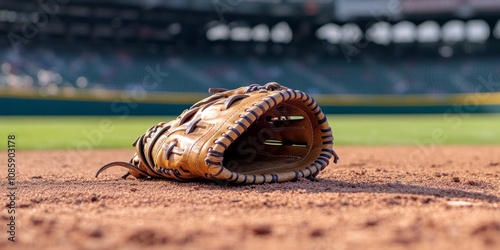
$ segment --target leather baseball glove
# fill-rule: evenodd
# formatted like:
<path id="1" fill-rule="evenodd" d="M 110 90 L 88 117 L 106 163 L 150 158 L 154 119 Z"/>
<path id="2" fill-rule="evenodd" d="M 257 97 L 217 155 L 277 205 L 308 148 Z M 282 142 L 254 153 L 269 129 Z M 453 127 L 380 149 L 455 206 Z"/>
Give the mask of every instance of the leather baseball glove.
<path id="1" fill-rule="evenodd" d="M 162 122 L 152 127 L 134 142 L 136 153 L 129 162 L 112 162 L 101 167 L 96 173 L 96 177 L 103 171 L 114 166 L 126 167 L 130 171 L 123 178 L 131 175 L 137 178 L 163 178 L 184 181 L 196 179 L 207 179 L 222 183 L 256 184 L 281 182 L 305 178 L 313 178 L 329 164 L 331 157 L 335 163 L 339 159 L 333 148 L 333 136 L 326 117 L 314 99 L 302 91 L 290 89 L 273 82 L 262 86 L 256 84 L 231 90 L 221 89 L 210 89 L 209 92 L 214 94 L 198 102 L 175 119 L 167 123 Z"/>

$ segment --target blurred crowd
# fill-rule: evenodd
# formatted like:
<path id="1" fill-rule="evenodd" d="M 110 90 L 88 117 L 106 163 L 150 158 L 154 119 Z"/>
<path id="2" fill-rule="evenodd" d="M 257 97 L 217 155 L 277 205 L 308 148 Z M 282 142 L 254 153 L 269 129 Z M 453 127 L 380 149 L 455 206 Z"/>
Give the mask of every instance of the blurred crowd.
<path id="1" fill-rule="evenodd" d="M 272 80 L 293 88 L 302 89 L 312 94 L 324 93 L 331 94 L 437 94 L 474 92 L 483 79 L 500 80 L 500 60 L 493 56 L 422 57 L 417 55 L 391 60 L 377 56 L 367 52 L 348 58 L 340 53 L 335 56 L 326 56 L 311 54 L 298 57 L 261 55 L 254 54 L 240 55 L 229 53 L 174 53 L 157 49 L 147 50 L 137 50 L 112 46 L 93 47 L 84 45 L 80 46 L 60 47 L 46 45 L 20 49 L 6 48 L 0 50 L 0 88 L 23 89 L 43 89 L 46 95 L 56 95 L 63 89 L 114 89 L 130 91 L 154 91 L 205 92 L 208 87 L 219 87 L 232 88 L 253 83 L 263 84 Z"/>

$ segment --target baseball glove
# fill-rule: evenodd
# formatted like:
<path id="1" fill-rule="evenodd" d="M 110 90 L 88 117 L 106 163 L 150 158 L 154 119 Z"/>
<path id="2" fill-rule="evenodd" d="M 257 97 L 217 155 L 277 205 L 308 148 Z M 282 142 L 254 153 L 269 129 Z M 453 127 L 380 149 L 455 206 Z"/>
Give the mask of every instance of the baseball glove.
<path id="1" fill-rule="evenodd" d="M 221 89 L 209 89 L 209 92 L 214 94 L 198 102 L 175 119 L 167 123 L 162 122 L 152 127 L 134 142 L 136 153 L 129 162 L 112 162 L 101 167 L 96 173 L 96 177 L 103 171 L 114 166 L 126 167 L 129 171 L 122 178 L 132 175 L 137 178 L 163 178 L 184 181 L 196 179 L 207 179 L 222 183 L 258 184 L 290 181 L 305 177 L 312 179 L 329 164 L 331 157 L 336 164 L 338 157 L 333 148 L 333 136 L 326 117 L 314 99 L 302 91 L 293 90 L 273 82 L 262 86 L 256 84 L 231 90 Z"/>

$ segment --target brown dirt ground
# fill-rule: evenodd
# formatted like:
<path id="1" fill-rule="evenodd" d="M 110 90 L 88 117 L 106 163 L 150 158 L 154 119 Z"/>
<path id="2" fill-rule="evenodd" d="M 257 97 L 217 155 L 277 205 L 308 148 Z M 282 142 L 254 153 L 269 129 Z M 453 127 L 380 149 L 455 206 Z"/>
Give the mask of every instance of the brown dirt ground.
<path id="1" fill-rule="evenodd" d="M 8 197 L 2 194 L 4 207 L 1 211 L 2 224 L 0 249 L 130 249 L 143 248 L 162 249 L 166 248 L 203 249 L 387 249 L 500 249 L 500 146 L 440 146 L 423 148 L 413 147 L 369 147 L 340 146 L 335 147 L 341 159 L 338 165 L 331 165 L 320 174 L 317 181 L 303 180 L 291 183 L 223 187 L 208 183 L 180 183 L 169 181 L 140 181 L 129 177 L 126 181 L 119 178 L 126 170 L 118 168 L 106 171 L 98 179 L 94 178 L 95 171 L 103 164 L 115 160 L 129 160 L 133 150 L 110 150 L 81 152 L 67 151 L 21 151 L 17 153 L 16 243 L 7 241 L 6 224 L 9 220 L 7 209 Z M 6 183 L 7 170 L 4 150 L 2 156 L 2 191 L 7 194 Z"/>

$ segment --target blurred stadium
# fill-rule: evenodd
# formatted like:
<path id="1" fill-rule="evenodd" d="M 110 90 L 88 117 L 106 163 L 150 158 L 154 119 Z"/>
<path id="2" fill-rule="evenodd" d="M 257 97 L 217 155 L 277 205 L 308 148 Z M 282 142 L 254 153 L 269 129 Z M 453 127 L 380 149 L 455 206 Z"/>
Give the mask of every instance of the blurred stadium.
<path id="1" fill-rule="evenodd" d="M 264 84 L 272 81 L 316 95 L 326 113 L 435 113 L 456 112 L 500 112 L 500 1 L 496 0 L 244 0 L 150 0 L 144 1 L 122 0 L 85 0 L 11 1 L 1 0 L 0 5 L 0 95 L 1 115 L 175 115 L 205 95 L 208 87 L 234 88 L 254 83 Z"/>

